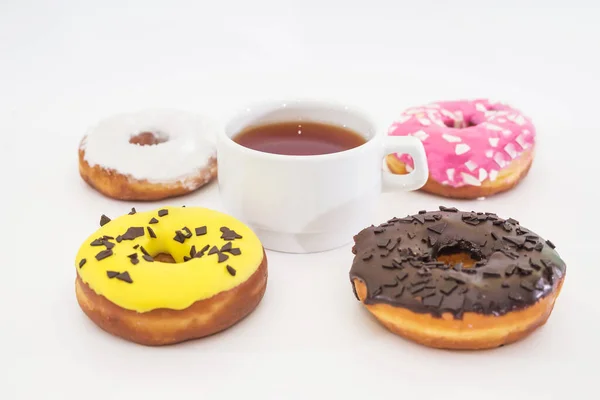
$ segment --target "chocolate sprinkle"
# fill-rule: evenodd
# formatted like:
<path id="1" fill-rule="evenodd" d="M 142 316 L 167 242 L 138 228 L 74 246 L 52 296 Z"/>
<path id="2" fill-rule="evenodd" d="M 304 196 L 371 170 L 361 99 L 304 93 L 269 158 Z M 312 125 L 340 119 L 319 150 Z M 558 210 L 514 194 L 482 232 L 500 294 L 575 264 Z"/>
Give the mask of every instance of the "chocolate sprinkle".
<path id="1" fill-rule="evenodd" d="M 99 238 L 100 239 L 96 239 L 90 243 L 90 246 L 100 246 L 104 245 L 104 243 L 103 239 Z"/>
<path id="2" fill-rule="evenodd" d="M 182 230 L 184 237 L 187 239 L 191 238 L 193 236 L 191 231 L 187 227 L 183 227 Z"/>
<path id="3" fill-rule="evenodd" d="M 525 281 L 521 281 L 520 286 L 521 287 L 525 289 L 530 292 L 532 292 L 534 289 L 534 287 L 532 283 L 524 280 Z"/>
<path id="4" fill-rule="evenodd" d="M 218 254 L 218 263 L 221 263 L 227 260 L 229 257 L 228 255 L 220 252 L 216 254 Z"/>
<path id="5" fill-rule="evenodd" d="M 221 239 L 228 240 L 242 239 L 242 236 L 238 234 L 233 230 L 230 229 L 226 227 L 221 227 L 220 230 L 222 232 Z"/>
<path id="6" fill-rule="evenodd" d="M 158 211 L 158 215 L 159 217 L 163 217 L 167 215 L 168 215 L 168 210 L 166 209 L 162 209 Z"/>
<path id="7" fill-rule="evenodd" d="M 406 271 L 400 271 L 400 272 L 396 274 L 396 279 L 400 282 L 401 282 L 408 277 L 408 272 Z"/>
<path id="8" fill-rule="evenodd" d="M 210 247 L 210 245 L 205 245 L 200 251 L 199 253 L 198 251 L 194 257 L 199 258 L 203 256 L 204 256 L 204 254 Z"/>
<path id="9" fill-rule="evenodd" d="M 141 257 L 145 260 L 149 262 L 154 262 L 154 261 L 153 257 L 149 256 L 151 255 L 145 254 Z"/>
<path id="10" fill-rule="evenodd" d="M 423 299 L 423 305 L 429 307 L 439 308 L 444 297 L 440 294 L 436 294 L 434 290 L 432 293 Z"/>
<path id="11" fill-rule="evenodd" d="M 124 240 L 133 240 L 137 238 L 138 237 L 144 236 L 145 232 L 143 227 L 131 227 L 124 233 L 126 234 L 121 235 L 123 241 Z"/>
<path id="12" fill-rule="evenodd" d="M 503 236 L 503 239 L 508 242 L 518 246 L 523 246 L 525 242 L 526 239 L 524 237 L 518 236 Z"/>
<path id="13" fill-rule="evenodd" d="M 449 212 L 458 212 L 458 209 L 457 209 L 453 207 L 449 208 L 444 206 L 440 206 L 439 209 L 440 211 Z"/>
<path id="14" fill-rule="evenodd" d="M 539 244 L 538 242 L 534 248 L 535 250 L 540 251 L 543 249 L 543 243 L 539 242 Z"/>
<path id="15" fill-rule="evenodd" d="M 451 280 L 447 280 L 441 285 L 440 290 L 443 294 L 448 295 L 449 295 L 458 287 L 458 283 L 455 281 Z"/>
<path id="16" fill-rule="evenodd" d="M 415 215 L 414 214 L 413 219 L 421 224 L 424 224 L 425 223 L 425 219 L 420 215 Z"/>
<path id="17" fill-rule="evenodd" d="M 376 240 L 376 242 L 377 246 L 385 249 L 389 242 L 390 244 L 391 239 L 387 238 L 386 239 L 382 239 Z"/>
<path id="18" fill-rule="evenodd" d="M 508 298 L 517 302 L 521 302 L 523 301 L 523 297 L 520 293 L 516 293 L 512 292 L 508 294 Z"/>
<path id="19" fill-rule="evenodd" d="M 128 215 L 132 215 L 136 214 L 136 209 L 134 208 L 132 208 L 130 212 L 129 211 Z"/>
<path id="20" fill-rule="evenodd" d="M 226 268 L 228 272 L 231 276 L 235 276 L 236 274 L 236 270 L 232 267 L 228 265 L 227 264 Z"/>
<path id="21" fill-rule="evenodd" d="M 438 234 L 442 234 L 445 229 L 447 225 L 444 221 L 443 223 L 439 223 L 439 224 L 427 227 L 427 229 L 433 232 Z"/>
<path id="22" fill-rule="evenodd" d="M 549 240 L 546 240 L 546 244 L 552 249 L 555 249 L 555 245 Z"/>
<path id="23" fill-rule="evenodd" d="M 201 236 L 206 234 L 207 232 L 207 227 L 205 226 L 201 226 L 203 227 L 199 227 L 195 228 L 195 232 L 196 236 Z"/>
<path id="24" fill-rule="evenodd" d="M 148 252 L 147 252 L 143 246 L 140 246 L 140 248 L 141 252 L 145 255 L 150 256 Z"/>
<path id="25" fill-rule="evenodd" d="M 157 219 L 153 217 L 149 222 L 149 224 L 154 224 L 158 223 L 158 219 Z"/>
<path id="26" fill-rule="evenodd" d="M 99 261 L 100 261 L 112 255 L 114 255 L 113 254 L 112 250 L 108 249 L 106 250 L 104 250 L 96 254 L 95 258 Z"/>
<path id="27" fill-rule="evenodd" d="M 147 230 L 151 238 L 156 238 L 156 234 L 154 232 L 151 227 L 147 226 Z"/>
<path id="28" fill-rule="evenodd" d="M 111 279 L 119 275 L 119 272 L 113 271 L 106 271 L 108 278 L 112 278 Z"/>
<path id="29" fill-rule="evenodd" d="M 404 292 L 405 288 L 403 285 L 399 285 L 397 293 L 393 296 L 396 298 L 397 298 L 401 297 Z"/>
<path id="30" fill-rule="evenodd" d="M 231 253 L 229 254 L 236 256 L 241 255 L 241 250 L 238 248 L 233 248 L 227 252 Z"/>
<path id="31" fill-rule="evenodd" d="M 111 221 L 111 219 L 102 213 L 100 220 L 100 225 L 101 227 L 105 225 L 106 224 Z"/>
<path id="32" fill-rule="evenodd" d="M 214 254 L 219 253 L 219 249 L 215 246 L 213 246 L 208 253 L 208 255 L 210 255 Z"/>
<path id="33" fill-rule="evenodd" d="M 174 238 L 172 239 L 178 242 L 183 244 L 186 238 L 185 237 L 181 231 L 177 230 Z"/>
<path id="34" fill-rule="evenodd" d="M 128 272 L 126 271 L 117 275 L 116 278 L 122 281 L 129 283 L 133 283 L 133 282 Z"/>
<path id="35" fill-rule="evenodd" d="M 501 276 L 502 275 L 498 272 L 492 271 L 484 271 L 483 273 L 483 277 L 486 278 L 500 278 Z"/>
<path id="36" fill-rule="evenodd" d="M 85 265 L 86 261 L 86 259 L 84 258 L 80 260 L 79 264 L 79 268 L 81 268 Z"/>
<path id="37" fill-rule="evenodd" d="M 557 282 L 563 277 L 566 266 L 556 254 L 544 254 L 530 251 L 547 243 L 513 219 L 503 219 L 492 213 L 451 211 L 440 206 L 440 211 L 422 213 L 402 218 L 393 218 L 378 226 L 371 226 L 364 229 L 355 236 L 355 244 L 352 250 L 355 256 L 350 273 L 351 280 L 358 278 L 365 282 L 369 289 L 365 303 L 370 304 L 384 303 L 440 318 L 444 312 L 451 312 L 455 319 L 461 319 L 466 312 L 498 316 L 530 306 L 556 289 Z M 459 263 L 455 264 L 437 261 L 439 256 L 465 253 L 474 260 L 474 267 L 468 269 Z M 396 243 L 402 238 L 401 246 Z"/>
<path id="38" fill-rule="evenodd" d="M 226 244 L 221 247 L 220 251 L 222 252 L 226 252 L 232 249 L 232 245 L 231 242 L 227 242 Z"/>

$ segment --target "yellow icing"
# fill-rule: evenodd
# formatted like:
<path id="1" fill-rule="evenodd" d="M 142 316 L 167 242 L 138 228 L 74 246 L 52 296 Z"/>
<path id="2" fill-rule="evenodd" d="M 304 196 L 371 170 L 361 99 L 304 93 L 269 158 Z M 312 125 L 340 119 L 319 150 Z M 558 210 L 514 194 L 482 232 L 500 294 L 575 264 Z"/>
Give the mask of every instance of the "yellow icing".
<path id="1" fill-rule="evenodd" d="M 257 270 L 263 259 L 263 248 L 258 238 L 251 229 L 231 216 L 209 209 L 194 207 L 162 207 L 168 211 L 168 216 L 158 217 L 159 209 L 119 217 L 105 224 L 85 241 L 79 249 L 75 263 L 80 278 L 96 293 L 123 308 L 140 312 L 161 308 L 180 310 L 187 308 L 195 302 L 234 288 L 245 281 Z M 94 256 L 107 247 L 90 245 L 95 239 L 107 236 L 117 237 L 124 234 L 131 227 L 144 227 L 144 235 L 133 240 L 109 240 L 116 245 L 112 249 L 113 255 L 98 261 Z M 234 249 L 239 247 L 241 254 L 236 256 L 225 252 L 229 257 L 226 261 L 219 263 L 217 254 L 207 255 L 212 246 L 220 248 L 229 241 Z M 152 256 L 162 253 L 169 253 L 177 263 L 150 262 L 145 260 L 139 247 L 134 250 L 134 245 L 140 245 Z M 202 257 L 183 262 L 185 256 L 189 256 L 193 244 L 198 252 L 207 244 L 211 246 Z M 232 229 L 243 238 L 228 241 L 221 238 L 221 227 Z M 174 240 L 177 230 L 188 227 L 193 236 L 181 243 Z M 116 278 L 108 278 L 107 271 L 128 272 L 133 282 L 129 283 Z M 196 237 L 195 227 L 207 226 L 207 234 Z M 127 255 L 138 253 L 139 263 L 135 266 Z M 151 238 L 146 227 L 150 226 L 158 238 Z M 228 265 L 234 268 L 236 272 L 234 277 L 227 270 Z M 153 224 L 148 223 L 153 217 L 160 222 Z M 79 264 L 84 257 L 87 261 L 80 269 Z"/>

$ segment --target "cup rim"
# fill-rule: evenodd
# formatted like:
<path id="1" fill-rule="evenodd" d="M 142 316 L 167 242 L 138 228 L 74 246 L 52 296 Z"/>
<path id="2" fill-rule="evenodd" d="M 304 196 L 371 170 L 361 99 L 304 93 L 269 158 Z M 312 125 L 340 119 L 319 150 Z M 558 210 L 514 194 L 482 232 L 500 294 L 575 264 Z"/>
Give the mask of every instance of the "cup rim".
<path id="1" fill-rule="evenodd" d="M 332 101 L 305 99 L 296 99 L 292 100 L 285 100 L 265 101 L 255 102 L 240 109 L 228 119 L 224 127 L 219 133 L 220 141 L 225 144 L 247 154 L 282 161 L 311 161 L 350 156 L 376 145 L 377 139 L 381 135 L 373 119 L 363 110 L 359 107 L 349 104 L 336 101 Z M 228 134 L 231 125 L 249 114 L 260 110 L 267 111 L 275 110 L 289 107 L 290 105 L 311 106 L 316 108 L 331 109 L 348 112 L 367 122 L 373 128 L 373 135 L 370 137 L 364 137 L 365 143 L 351 149 L 345 150 L 339 152 L 313 155 L 290 155 L 270 153 L 252 149 L 241 145 L 233 140 Z"/>

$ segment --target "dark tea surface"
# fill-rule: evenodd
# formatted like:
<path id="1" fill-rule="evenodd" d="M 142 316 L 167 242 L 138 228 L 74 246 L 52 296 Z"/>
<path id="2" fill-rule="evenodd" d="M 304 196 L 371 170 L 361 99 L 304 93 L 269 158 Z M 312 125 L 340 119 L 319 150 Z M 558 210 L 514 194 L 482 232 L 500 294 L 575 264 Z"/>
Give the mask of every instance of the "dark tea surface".
<path id="1" fill-rule="evenodd" d="M 284 155 L 319 155 L 340 152 L 360 146 L 366 142 L 362 136 L 352 130 L 339 126 L 316 122 L 283 122 L 249 127 L 235 136 L 233 140 L 242 146 L 262 152 Z"/>

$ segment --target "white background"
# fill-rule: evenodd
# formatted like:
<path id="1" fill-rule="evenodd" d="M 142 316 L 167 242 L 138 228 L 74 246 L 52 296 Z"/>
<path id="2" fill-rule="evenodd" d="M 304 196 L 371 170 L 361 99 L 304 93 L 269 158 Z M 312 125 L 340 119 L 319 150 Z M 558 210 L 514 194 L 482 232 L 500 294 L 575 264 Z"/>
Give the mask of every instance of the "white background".
<path id="1" fill-rule="evenodd" d="M 600 199 L 597 186 L 600 49 L 599 6 L 595 0 L 545 1 L 380 1 L 283 0 L 159 2 L 158 1 L 0 1 L 0 162 L 1 180 L 0 381 L 0 399 L 217 399 L 226 398 L 279 399 L 403 399 L 531 399 L 598 398 L 594 383 L 600 353 L 598 240 Z M 250 317 L 220 335 L 169 348 L 147 348 L 118 340 L 97 329 L 78 308 L 74 293 L 74 257 L 82 239 L 96 229 L 100 214 L 121 215 L 134 205 L 144 210 L 158 206 L 123 203 L 104 198 L 81 183 L 77 170 L 77 143 L 88 126 L 113 113 L 155 106 L 177 107 L 207 114 L 222 122 L 230 112 L 250 101 L 294 96 L 338 99 L 363 106 L 385 125 L 403 108 L 435 100 L 483 96 L 504 100 L 526 111 L 537 124 L 539 135 L 538 155 L 528 178 L 513 192 L 478 202 L 447 201 L 418 193 L 382 195 L 377 222 L 445 204 L 512 217 L 554 242 L 569 266 L 565 284 L 548 324 L 522 342 L 493 351 L 456 353 L 425 348 L 396 337 L 378 325 L 353 297 L 348 276 L 352 258 L 350 246 L 326 253 L 299 256 L 268 252 L 270 279 L 264 300 Z M 221 208 L 215 183 L 204 190 L 169 203 Z"/>

